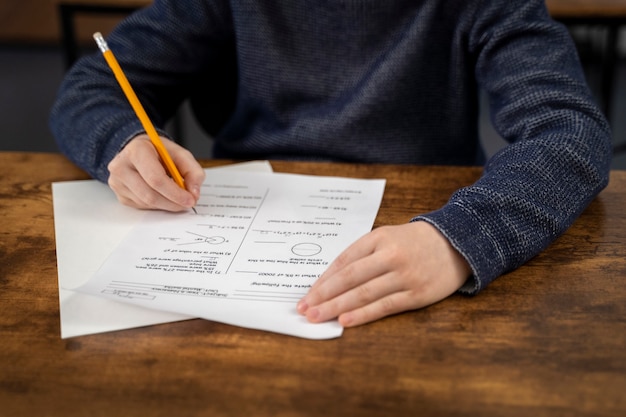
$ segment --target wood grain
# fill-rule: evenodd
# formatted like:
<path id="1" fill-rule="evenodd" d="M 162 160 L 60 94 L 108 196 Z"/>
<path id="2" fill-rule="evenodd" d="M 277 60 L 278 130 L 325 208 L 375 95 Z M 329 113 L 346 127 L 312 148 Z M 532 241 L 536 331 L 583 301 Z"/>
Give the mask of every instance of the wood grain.
<path id="1" fill-rule="evenodd" d="M 622 19 L 626 18 L 626 0 L 546 0 L 546 4 L 551 15 L 556 18 L 618 18 Z"/>
<path id="2" fill-rule="evenodd" d="M 0 343 L 0 415 L 13 416 L 309 416 L 535 416 L 624 416 L 626 404 L 626 171 L 612 171 L 610 184 L 563 236 L 528 264 L 498 279 L 476 297 L 454 296 L 428 308 L 402 314 L 349 330 L 337 340 L 313 341 L 197 320 L 61 340 L 51 187 L 51 182 L 89 178 L 59 154 L 4 153 L 0 153 Z M 440 207 L 454 190 L 475 181 L 482 172 L 476 168 L 305 163 L 272 161 L 275 171 L 387 179 L 387 188 L 375 226 L 404 222 L 416 214 Z M 205 166 L 223 164 L 230 161 L 204 161 Z"/>

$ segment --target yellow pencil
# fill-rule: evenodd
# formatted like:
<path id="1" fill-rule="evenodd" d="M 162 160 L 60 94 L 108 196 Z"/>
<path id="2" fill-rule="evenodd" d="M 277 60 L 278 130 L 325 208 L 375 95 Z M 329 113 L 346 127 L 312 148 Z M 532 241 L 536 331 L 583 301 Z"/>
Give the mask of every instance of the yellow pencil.
<path id="1" fill-rule="evenodd" d="M 186 189 L 184 181 L 181 175 L 163 144 L 157 132 L 136 95 L 118 62 L 99 31 L 93 35 L 93 36 L 106 61 L 113 72 L 117 80 L 150 139 L 156 149 L 168 172 L 174 180 L 181 188 Z"/>

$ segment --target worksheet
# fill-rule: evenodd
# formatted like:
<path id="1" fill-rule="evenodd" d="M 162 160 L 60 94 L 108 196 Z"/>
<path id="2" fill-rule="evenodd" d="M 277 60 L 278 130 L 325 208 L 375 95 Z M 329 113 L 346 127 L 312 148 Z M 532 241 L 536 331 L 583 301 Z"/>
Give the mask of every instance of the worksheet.
<path id="1" fill-rule="evenodd" d="M 315 339 L 339 337 L 343 330 L 336 321 L 319 324 L 310 324 L 296 312 L 295 306 L 319 276 L 342 250 L 371 229 L 382 199 L 385 181 L 272 173 L 230 172 L 212 172 L 203 184 L 196 210 L 182 213 L 148 212 L 113 252 L 89 282 L 76 290 L 155 309 L 237 325 Z"/>
<path id="2" fill-rule="evenodd" d="M 61 337 L 66 338 L 152 325 L 168 322 L 186 320 L 194 317 L 175 313 L 144 308 L 139 306 L 78 292 L 72 290 L 89 280 L 125 237 L 147 212 L 122 205 L 117 200 L 113 192 L 107 185 L 96 180 L 60 181 L 52 184 L 59 293 L 60 323 Z M 255 172 L 273 172 L 269 161 L 251 161 L 205 169 L 207 175 L 220 170 L 243 170 Z"/>

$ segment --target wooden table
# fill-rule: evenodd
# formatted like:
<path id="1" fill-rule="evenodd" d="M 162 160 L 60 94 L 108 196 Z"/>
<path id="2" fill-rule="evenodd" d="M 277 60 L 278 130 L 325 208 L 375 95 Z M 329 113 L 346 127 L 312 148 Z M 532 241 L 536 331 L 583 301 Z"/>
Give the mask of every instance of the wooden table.
<path id="1" fill-rule="evenodd" d="M 0 416 L 379 416 L 611 416 L 626 416 L 626 171 L 612 171 L 610 184 L 565 235 L 528 264 L 503 277 L 475 297 L 454 296 L 428 308 L 399 315 L 346 331 L 341 338 L 328 341 L 313 341 L 197 320 L 61 340 L 51 189 L 51 182 L 88 178 L 61 155 L 2 152 L 0 158 L 1 247 L 0 256 Z M 370 178 L 385 177 L 388 183 L 376 226 L 406 222 L 412 215 L 440 207 L 454 190 L 478 179 L 479 168 L 457 168 L 274 162 L 275 171 Z M 205 161 L 205 166 L 222 164 L 228 161 Z"/>
<path id="2" fill-rule="evenodd" d="M 624 19 L 626 16 L 626 0 L 546 0 L 546 4 L 550 12 L 554 17 L 561 18 L 579 18 L 602 17 L 614 17 Z"/>

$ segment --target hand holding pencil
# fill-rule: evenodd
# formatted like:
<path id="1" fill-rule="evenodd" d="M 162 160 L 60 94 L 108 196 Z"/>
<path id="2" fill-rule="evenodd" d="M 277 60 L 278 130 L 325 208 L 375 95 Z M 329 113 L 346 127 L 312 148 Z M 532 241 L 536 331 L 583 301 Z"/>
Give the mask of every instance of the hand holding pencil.
<path id="1" fill-rule="evenodd" d="M 204 171 L 193 157 L 190 152 L 173 142 L 159 136 L 116 59 L 100 33 L 95 33 L 94 37 L 104 57 L 147 134 L 137 136 L 112 160 L 108 167 L 110 172 L 109 184 L 121 202 L 130 206 L 147 209 L 160 209 L 170 211 L 179 211 L 191 208 L 195 210 L 194 206 L 199 197 L 200 186 L 204 179 Z"/>

